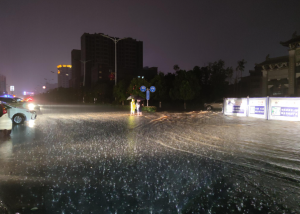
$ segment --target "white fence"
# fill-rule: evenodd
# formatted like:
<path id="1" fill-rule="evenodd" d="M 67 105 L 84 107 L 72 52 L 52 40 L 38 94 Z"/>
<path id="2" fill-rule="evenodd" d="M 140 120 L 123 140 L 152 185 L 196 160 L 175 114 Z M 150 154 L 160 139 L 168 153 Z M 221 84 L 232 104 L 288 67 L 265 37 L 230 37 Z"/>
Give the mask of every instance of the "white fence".
<path id="1" fill-rule="evenodd" d="M 252 117 L 273 120 L 297 121 L 300 121 L 299 108 L 300 110 L 300 97 L 295 98 L 267 97 L 263 97 L 259 98 L 225 98 L 223 106 L 224 106 L 223 111 L 224 115 L 230 115 Z"/>

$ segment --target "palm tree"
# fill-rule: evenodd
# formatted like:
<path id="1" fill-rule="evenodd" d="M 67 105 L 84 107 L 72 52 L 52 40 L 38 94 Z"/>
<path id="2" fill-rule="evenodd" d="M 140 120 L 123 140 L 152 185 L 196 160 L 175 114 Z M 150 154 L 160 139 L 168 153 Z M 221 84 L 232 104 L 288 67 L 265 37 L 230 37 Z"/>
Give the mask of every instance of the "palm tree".
<path id="1" fill-rule="evenodd" d="M 243 72 L 245 68 L 245 64 L 248 63 L 243 59 L 241 60 L 240 60 L 237 62 L 238 66 L 236 68 L 236 81 L 235 81 L 237 85 L 238 79 L 238 71 L 240 71 L 240 80 L 242 77 L 242 72 Z M 237 93 L 238 89 L 236 84 L 236 96 L 238 93 L 238 91 Z M 241 86 L 240 87 L 240 93 L 241 91 Z M 241 85 L 241 83 L 239 84 Z"/>
<path id="2" fill-rule="evenodd" d="M 181 69 L 180 68 L 177 64 L 173 66 L 173 68 L 177 73 L 177 71 Z"/>

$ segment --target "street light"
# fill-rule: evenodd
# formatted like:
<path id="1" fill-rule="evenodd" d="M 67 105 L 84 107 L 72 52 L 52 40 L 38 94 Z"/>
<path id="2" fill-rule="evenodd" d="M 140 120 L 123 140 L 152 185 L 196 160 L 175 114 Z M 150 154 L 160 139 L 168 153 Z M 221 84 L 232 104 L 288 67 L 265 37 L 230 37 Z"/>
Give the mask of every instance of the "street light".
<path id="1" fill-rule="evenodd" d="M 117 85 L 117 42 L 121 40 L 127 39 L 130 37 L 120 38 L 122 39 L 118 39 L 115 37 L 111 37 L 103 34 L 99 34 L 102 35 L 104 37 L 111 39 L 115 44 L 115 85 Z"/>

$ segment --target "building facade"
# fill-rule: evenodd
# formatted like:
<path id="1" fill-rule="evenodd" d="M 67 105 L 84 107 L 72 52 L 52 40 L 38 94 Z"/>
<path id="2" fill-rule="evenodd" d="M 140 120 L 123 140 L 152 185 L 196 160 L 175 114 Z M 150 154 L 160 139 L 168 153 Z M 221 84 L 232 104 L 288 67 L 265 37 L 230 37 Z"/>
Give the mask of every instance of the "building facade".
<path id="1" fill-rule="evenodd" d="M 6 86 L 6 76 L 5 76 L 1 74 L 0 75 L 0 95 L 5 94 L 3 93 L 7 93 Z"/>
<path id="2" fill-rule="evenodd" d="M 262 78 L 262 96 L 276 96 L 280 97 L 289 96 L 300 96 L 300 36 L 297 36 L 296 31 L 290 40 L 283 42 L 279 43 L 285 47 L 288 47 L 288 55 L 274 58 L 269 58 L 269 54 L 263 62 L 256 65 L 257 69 L 261 70 L 263 75 Z"/>
<path id="3" fill-rule="evenodd" d="M 59 65 L 57 66 L 58 70 L 58 87 L 69 88 L 69 82 L 71 78 L 72 74 L 72 66 L 70 65 Z"/>
<path id="4" fill-rule="evenodd" d="M 69 83 L 71 88 L 79 88 L 82 84 L 82 80 L 83 78 L 81 72 L 81 50 L 78 50 L 74 49 L 71 51 L 71 55 L 72 73 L 71 78 Z"/>
<path id="5" fill-rule="evenodd" d="M 84 70 L 85 72 L 85 86 L 90 87 L 95 84 L 101 79 L 103 80 L 108 79 L 111 81 L 115 81 L 111 77 L 115 75 L 115 43 L 111 39 L 104 37 L 102 33 L 98 33 L 92 34 L 84 33 L 81 37 L 81 75 L 84 76 Z M 117 80 L 119 81 L 123 79 L 131 79 L 137 76 L 138 72 L 143 69 L 143 42 L 130 38 L 125 39 L 117 42 Z"/>

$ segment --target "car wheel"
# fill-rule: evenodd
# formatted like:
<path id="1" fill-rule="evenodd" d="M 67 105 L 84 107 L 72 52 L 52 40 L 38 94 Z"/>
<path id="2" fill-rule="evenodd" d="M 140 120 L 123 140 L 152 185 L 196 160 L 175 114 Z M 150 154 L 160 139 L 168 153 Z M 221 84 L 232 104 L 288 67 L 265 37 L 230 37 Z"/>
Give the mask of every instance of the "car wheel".
<path id="1" fill-rule="evenodd" d="M 24 123 L 25 119 L 23 115 L 19 114 L 17 114 L 13 116 L 12 120 L 14 124 L 20 124 Z"/>
<path id="2" fill-rule="evenodd" d="M 212 111 L 212 107 L 211 106 L 207 106 L 206 110 L 210 111 L 211 109 Z"/>

